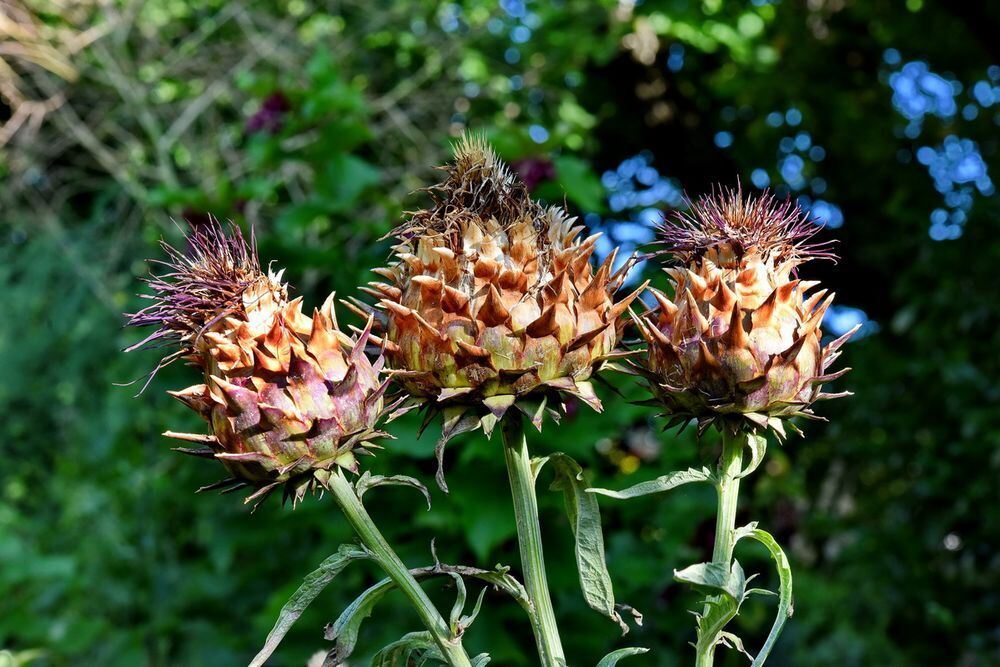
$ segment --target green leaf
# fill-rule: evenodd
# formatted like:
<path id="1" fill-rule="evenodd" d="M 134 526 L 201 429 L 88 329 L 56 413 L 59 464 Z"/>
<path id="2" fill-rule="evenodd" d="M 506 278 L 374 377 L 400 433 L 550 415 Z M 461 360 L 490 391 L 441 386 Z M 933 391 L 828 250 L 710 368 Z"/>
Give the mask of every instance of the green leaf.
<path id="1" fill-rule="evenodd" d="M 629 647 L 616 650 L 606 655 L 597 663 L 597 667 L 613 667 L 623 658 L 635 655 L 647 653 L 650 649 L 639 647 Z"/>
<path id="2" fill-rule="evenodd" d="M 449 623 L 453 633 L 456 634 L 459 627 L 459 623 L 462 617 L 467 597 L 467 590 L 463 578 L 456 573 L 448 573 L 455 581 L 457 592 L 456 600 L 453 606 L 450 614 Z"/>
<path id="3" fill-rule="evenodd" d="M 369 558 L 368 552 L 359 546 L 351 545 L 342 545 L 335 554 L 323 561 L 319 568 L 305 577 L 303 583 L 282 608 L 277 621 L 266 639 L 264 646 L 251 662 L 249 667 L 260 667 L 274 651 L 283 638 L 308 606 L 341 571 L 350 563 L 354 561 Z"/>
<path id="4" fill-rule="evenodd" d="M 380 650 L 373 658 L 371 663 L 372 667 L 407 667 L 411 665 L 423 666 L 430 661 L 446 663 L 430 633 L 426 631 L 410 633 Z"/>
<path id="5" fill-rule="evenodd" d="M 582 469 L 576 461 L 563 453 L 554 453 L 547 458 L 555 469 L 556 477 L 550 488 L 563 491 L 565 506 L 575 538 L 575 554 L 582 592 L 588 606 L 616 622 L 622 630 L 624 636 L 630 629 L 616 609 L 612 582 L 606 566 L 603 536 L 598 502 L 595 496 L 585 492 L 586 485 Z"/>
<path id="6" fill-rule="evenodd" d="M 431 497 L 428 489 L 418 480 L 412 477 L 401 475 L 386 476 L 378 475 L 371 475 L 369 471 L 365 471 L 355 484 L 355 489 L 360 500 L 364 493 L 374 487 L 386 485 L 391 485 L 408 486 L 419 490 L 426 499 L 428 510 L 431 510 Z"/>
<path id="7" fill-rule="evenodd" d="M 762 462 L 766 452 L 767 446 L 767 442 L 764 437 L 753 433 L 746 434 L 747 439 L 746 446 L 750 451 L 751 459 L 745 468 L 739 473 L 738 477 L 743 478 L 755 471 Z"/>
<path id="8" fill-rule="evenodd" d="M 544 467 L 549 461 L 549 456 L 543 457 L 535 457 L 530 460 L 530 466 L 532 473 L 533 479 L 536 483 L 539 475 Z"/>
<path id="9" fill-rule="evenodd" d="M 328 660 L 335 660 L 334 665 L 346 661 L 354 651 L 362 624 L 371 614 L 376 604 L 384 598 L 386 594 L 395 588 L 395 583 L 388 578 L 380 581 L 367 589 L 346 608 L 335 621 L 327 626 L 324 636 L 327 640 L 338 642 L 329 653 Z M 507 573 L 509 568 L 497 566 L 495 570 L 485 570 L 473 567 L 438 564 L 433 566 L 411 569 L 410 573 L 418 580 L 441 575 L 474 577 L 508 593 L 528 612 L 529 616 L 533 615 L 533 607 L 522 584 Z M 478 613 L 482 599 L 481 594 L 472 615 L 458 620 L 458 626 L 467 627 Z M 455 603 L 459 614 L 465 602 L 465 587 L 463 581 L 459 593 L 460 605 Z M 456 614 L 456 608 L 452 609 L 452 619 Z"/>
<path id="10" fill-rule="evenodd" d="M 14 653 L 8 650 L 0 650 L 0 667 L 26 667 L 30 664 L 47 657 L 47 651 L 40 649 L 30 649 L 21 651 Z"/>
<path id="11" fill-rule="evenodd" d="M 736 615 L 740 605 L 734 598 L 727 594 L 709 596 L 705 601 L 705 610 L 703 614 L 698 615 L 697 630 L 699 644 L 704 637 L 717 637 L 722 630 Z"/>
<path id="12" fill-rule="evenodd" d="M 698 630 L 699 644 L 706 638 L 716 638 L 729 621 L 735 617 L 746 594 L 746 577 L 740 564 L 735 559 L 728 572 L 723 564 L 713 563 L 699 563 L 674 572 L 674 580 L 692 585 L 695 589 L 708 594 L 703 614 L 698 615 Z"/>
<path id="13" fill-rule="evenodd" d="M 441 413 L 443 418 L 441 435 L 435 446 L 435 454 L 438 465 L 436 476 L 436 481 L 443 492 L 448 493 L 449 490 L 444 475 L 444 455 L 445 447 L 451 439 L 463 433 L 474 430 L 480 426 L 481 420 L 480 416 L 470 412 L 466 406 L 454 406 L 446 408 Z"/>
<path id="14" fill-rule="evenodd" d="M 478 568 L 457 568 L 457 571 L 465 576 L 472 576 L 491 585 L 513 597 L 524 610 L 533 616 L 534 612 L 532 604 L 523 585 L 516 579 L 508 574 L 509 568 L 498 564 L 494 570 L 482 570 Z M 474 611 L 473 616 L 478 612 Z"/>
<path id="15" fill-rule="evenodd" d="M 389 579 L 384 579 L 367 589 L 348 606 L 333 623 L 327 626 L 324 636 L 328 641 L 336 641 L 336 645 L 330 652 L 328 660 L 333 659 L 333 664 L 339 664 L 346 661 L 353 652 L 356 645 L 360 629 L 365 619 L 370 616 L 376 604 L 383 599 L 388 592 L 395 588 L 395 584 Z"/>
<path id="16" fill-rule="evenodd" d="M 674 570 L 674 580 L 689 584 L 699 591 L 711 595 L 725 594 L 738 604 L 742 601 L 745 595 L 746 578 L 742 568 L 738 562 L 734 560 L 728 572 L 724 565 L 713 563 L 701 563 L 689 566 L 681 570 Z"/>
<path id="17" fill-rule="evenodd" d="M 461 636 L 465 631 L 475 620 L 478 616 L 481 610 L 483 600 L 487 589 L 484 587 L 478 596 L 475 604 L 472 613 L 467 615 L 462 615 L 458 621 L 455 630 L 456 636 Z"/>
<path id="18" fill-rule="evenodd" d="M 746 649 L 741 638 L 734 634 L 729 632 L 721 632 L 718 643 L 723 645 L 729 648 L 733 648 L 748 657 L 752 662 L 755 658 Z"/>
<path id="19" fill-rule="evenodd" d="M 779 603 L 776 617 L 763 646 L 754 660 L 751 667 L 761 667 L 771 651 L 787 620 L 793 613 L 792 586 L 792 575 L 790 565 L 786 555 L 771 534 L 756 527 L 756 522 L 736 530 L 735 541 L 745 538 L 753 539 L 766 547 L 774 560 L 779 577 Z M 751 589 L 756 593 L 762 589 Z"/>
<path id="20" fill-rule="evenodd" d="M 586 488 L 587 493 L 599 494 L 618 499 L 629 499 L 655 493 L 664 492 L 685 484 L 697 482 L 712 482 L 714 478 L 710 470 L 706 467 L 699 470 L 693 468 L 681 471 L 672 472 L 652 480 L 640 483 L 620 491 L 598 488 Z"/>
<path id="21" fill-rule="evenodd" d="M 553 160 L 558 179 L 565 190 L 567 197 L 583 211 L 592 212 L 600 212 L 604 210 L 604 200 L 605 190 L 599 178 L 588 163 L 580 158 L 569 156 L 562 156 Z"/>

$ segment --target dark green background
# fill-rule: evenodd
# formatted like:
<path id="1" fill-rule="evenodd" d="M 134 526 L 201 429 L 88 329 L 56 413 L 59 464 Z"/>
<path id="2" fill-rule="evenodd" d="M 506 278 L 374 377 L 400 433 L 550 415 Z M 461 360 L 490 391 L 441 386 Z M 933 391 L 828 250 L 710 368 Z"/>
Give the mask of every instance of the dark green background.
<path id="1" fill-rule="evenodd" d="M 293 511 L 270 502 L 251 517 L 235 496 L 193 495 L 194 488 L 218 479 L 220 468 L 172 453 L 161 431 L 199 428 L 193 416 L 163 393 L 196 380 L 179 364 L 159 374 L 143 396 L 112 384 L 138 378 L 156 363 L 156 352 L 120 354 L 139 334 L 120 328 L 160 238 L 181 239 L 177 221 L 212 214 L 255 226 L 263 259 L 275 261 L 311 305 L 332 290 L 350 296 L 388 256 L 380 236 L 424 198 L 416 189 L 432 183 L 452 137 L 466 128 L 485 130 L 506 159 L 554 162 L 536 194 L 596 220 L 628 219 L 610 210 L 600 174 L 647 149 L 658 172 L 695 195 L 765 170 L 780 192 L 817 197 L 814 186 L 843 212 L 838 263 L 805 268 L 839 293 L 838 302 L 864 311 L 878 330 L 846 347 L 842 363 L 855 369 L 836 385 L 857 395 L 819 406 L 831 422 L 805 424 L 806 437 L 771 446 L 765 466 L 744 485 L 739 521 L 757 520 L 786 546 L 795 574 L 795 613 L 768 664 L 814 666 L 1000 664 L 998 329 L 998 206 L 991 189 L 962 184 L 972 198 L 958 239 L 932 240 L 932 210 L 952 211 L 916 151 L 964 138 L 975 142 L 986 166 L 996 167 L 998 108 L 972 94 L 996 63 L 1000 16 L 986 5 L 881 0 L 755 3 L 648 0 L 638 5 L 579 1 L 495 3 L 117 0 L 100 6 L 82 1 L 63 13 L 32 0 L 42 41 L 63 54 L 75 76 L 5 54 L 27 99 L 66 98 L 34 127 L 25 124 L 0 151 L 0 462 L 0 648 L 37 665 L 224 665 L 245 663 L 259 647 L 284 600 L 307 573 L 351 536 L 329 499 L 310 499 Z M 710 490 L 691 487 L 631 502 L 603 501 L 608 558 L 618 597 L 645 612 L 645 625 L 621 640 L 614 626 L 586 608 L 576 587 L 569 526 L 543 472 L 542 510 L 552 586 L 572 665 L 592 664 L 615 645 L 644 645 L 654 651 L 627 664 L 691 665 L 695 596 L 671 581 L 671 571 L 710 556 L 714 502 Z M 445 562 L 517 564 L 500 446 L 477 435 L 454 442 L 447 457 L 450 497 L 436 491 L 431 513 L 410 489 L 378 489 L 365 502 L 409 563 L 428 564 L 432 537 Z M 712 459 L 714 441 L 661 433 L 652 413 L 603 389 L 604 415 L 581 410 L 531 441 L 536 453 L 565 450 L 591 470 L 597 484 L 616 488 Z M 299 665 L 325 645 L 321 627 L 379 574 L 362 564 L 349 568 L 305 614 L 272 660 L 274 665 Z M 498 665 L 533 664 L 530 631 L 515 605 L 492 592 L 466 641 L 471 651 L 489 650 Z M 956 110 L 938 107 L 909 130 L 889 77 L 912 61 L 950 82 Z M 370 469 L 433 479 L 433 433 L 416 440 L 414 423 L 403 422 Z M 401 598 L 390 597 L 363 630 L 359 653 L 366 655 L 419 625 Z M 803 131 L 826 150 L 823 161 L 805 160 L 803 189 L 781 180 L 782 140 Z M 772 601 L 754 600 L 733 625 L 752 649 L 760 645 L 775 610 Z M 741 545 L 740 560 L 767 585 L 776 584 L 764 553 Z M 95 41 L 73 50 L 67 36 L 90 29 Z M 633 381 L 614 378 L 627 397 L 642 397 Z M 0 96 L 0 122 L 16 111 Z M 446 605 L 453 592 L 434 585 L 435 596 Z M 729 651 L 724 664 L 741 664 L 743 657 Z"/>

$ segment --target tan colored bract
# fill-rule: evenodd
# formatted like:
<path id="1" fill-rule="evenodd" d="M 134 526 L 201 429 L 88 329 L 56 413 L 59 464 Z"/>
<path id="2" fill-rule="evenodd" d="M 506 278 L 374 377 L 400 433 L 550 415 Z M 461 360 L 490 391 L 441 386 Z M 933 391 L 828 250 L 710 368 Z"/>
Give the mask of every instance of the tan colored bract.
<path id="1" fill-rule="evenodd" d="M 566 395 L 576 396 L 598 410 L 602 407 L 591 385 L 592 376 L 613 355 L 618 340 L 620 316 L 639 292 L 616 303 L 613 296 L 624 280 L 625 270 L 612 271 L 614 257 L 609 257 L 595 272 L 590 262 L 598 236 L 579 238 L 583 228 L 558 207 L 545 208 L 530 199 L 525 187 L 482 139 L 467 136 L 458 145 L 445 181 L 431 189 L 434 206 L 415 213 L 390 234 L 399 241 L 393 250 L 393 264 L 377 271 L 387 282 L 372 283 L 368 292 L 376 297 L 387 359 L 400 384 L 414 400 L 446 411 L 445 440 L 460 423 L 462 431 L 482 425 L 488 433 L 509 408 L 517 405 L 540 428 L 546 410 L 553 415 Z M 357 303 L 363 313 L 371 308 Z"/>
<path id="2" fill-rule="evenodd" d="M 814 401 L 844 395 L 822 393 L 821 385 L 849 371 L 828 372 L 840 348 L 856 329 L 822 348 L 820 323 L 834 296 L 823 289 L 809 294 L 819 283 L 799 280 L 793 275 L 799 265 L 815 257 L 833 258 L 826 245 L 808 242 L 818 229 L 792 202 L 779 202 L 770 196 L 745 197 L 738 190 L 722 192 L 693 202 L 690 211 L 663 225 L 660 240 L 681 265 L 667 269 L 674 295 L 651 289 L 659 305 L 654 312 L 634 318 L 649 347 L 645 362 L 633 366 L 648 378 L 656 398 L 676 425 L 697 418 L 701 431 L 719 420 L 749 420 L 754 427 L 771 427 L 783 436 L 784 418 L 799 416 L 815 418 L 810 407 Z"/>

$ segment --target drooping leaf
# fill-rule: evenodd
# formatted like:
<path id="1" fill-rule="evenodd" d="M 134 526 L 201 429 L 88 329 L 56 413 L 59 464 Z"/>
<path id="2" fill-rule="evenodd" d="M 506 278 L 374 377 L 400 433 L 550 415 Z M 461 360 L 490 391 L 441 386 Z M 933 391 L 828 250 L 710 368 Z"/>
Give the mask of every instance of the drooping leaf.
<path id="1" fill-rule="evenodd" d="M 753 433 L 749 433 L 745 435 L 747 440 L 746 445 L 750 452 L 751 459 L 744 469 L 738 475 L 740 478 L 745 477 L 755 471 L 762 462 L 766 452 L 767 442 L 763 436 Z"/>
<path id="2" fill-rule="evenodd" d="M 365 471 L 355 483 L 355 489 L 359 498 L 362 498 L 365 492 L 377 486 L 390 485 L 408 486 L 416 489 L 422 493 L 427 503 L 428 510 L 431 510 L 431 497 L 429 491 L 424 484 L 415 478 L 403 475 L 381 476 L 383 475 L 371 475 L 369 471 Z"/>
<path id="3" fill-rule="evenodd" d="M 664 492 L 685 484 L 697 482 L 712 482 L 714 478 L 709 468 L 695 469 L 691 468 L 686 470 L 673 472 L 645 482 L 640 483 L 620 491 L 598 488 L 589 488 L 585 490 L 589 493 L 603 495 L 618 499 L 630 499 L 655 493 Z"/>
<path id="4" fill-rule="evenodd" d="M 445 447 L 451 439 L 463 433 L 474 430 L 480 426 L 481 420 L 480 416 L 469 412 L 467 408 L 463 406 L 448 407 L 442 411 L 443 419 L 441 434 L 435 446 L 435 451 L 438 467 L 435 477 L 439 487 L 445 493 L 449 492 L 444 473 L 444 455 Z"/>
<path id="5" fill-rule="evenodd" d="M 367 589 L 352 602 L 340 615 L 335 621 L 327 626 L 323 637 L 329 641 L 335 641 L 336 645 L 330 651 L 327 660 L 335 659 L 334 665 L 344 662 L 353 652 L 356 645 L 360 629 L 365 619 L 370 616 L 375 606 L 396 585 L 389 579 L 384 579 Z"/>
<path id="6" fill-rule="evenodd" d="M 650 649 L 639 647 L 628 647 L 626 648 L 618 649 L 606 655 L 597 663 L 597 667 L 613 667 L 623 658 L 635 655 L 647 653 Z"/>
<path id="7" fill-rule="evenodd" d="M 595 496 L 586 492 L 587 487 L 582 468 L 570 457 L 560 452 L 547 457 L 555 469 L 556 477 L 551 488 L 563 492 L 566 510 L 575 538 L 575 552 L 579 578 L 585 600 L 590 607 L 617 623 L 625 635 L 630 629 L 616 609 L 612 583 L 606 564 L 599 506 Z"/>
<path id="8" fill-rule="evenodd" d="M 274 626 L 266 639 L 263 647 L 250 663 L 250 667 L 260 667 L 275 650 L 283 638 L 308 606 L 324 589 L 349 563 L 370 557 L 367 551 L 360 546 L 350 545 L 342 545 L 335 554 L 323 561 L 319 568 L 306 576 L 302 584 L 283 607 Z"/>
<path id="9" fill-rule="evenodd" d="M 760 543 L 766 547 L 774 560 L 779 577 L 779 601 L 777 614 L 765 642 L 753 662 L 752 667 L 761 667 L 773 648 L 787 620 L 793 613 L 792 586 L 792 577 L 790 565 L 786 555 L 771 534 L 758 528 L 756 523 L 752 523 L 736 531 L 735 539 L 750 538 Z M 752 589 L 753 593 L 762 589 Z"/>
<path id="10" fill-rule="evenodd" d="M 467 568 L 457 567 L 456 571 L 467 576 L 472 576 L 491 585 L 509 595 L 530 615 L 534 614 L 533 605 L 522 583 L 508 573 L 509 567 L 497 565 L 494 570 L 482 570 L 478 568 Z"/>
<path id="11" fill-rule="evenodd" d="M 752 662 L 755 658 L 746 649 L 741 638 L 734 634 L 729 632 L 722 632 L 718 643 L 729 648 L 733 648 L 748 657 Z"/>

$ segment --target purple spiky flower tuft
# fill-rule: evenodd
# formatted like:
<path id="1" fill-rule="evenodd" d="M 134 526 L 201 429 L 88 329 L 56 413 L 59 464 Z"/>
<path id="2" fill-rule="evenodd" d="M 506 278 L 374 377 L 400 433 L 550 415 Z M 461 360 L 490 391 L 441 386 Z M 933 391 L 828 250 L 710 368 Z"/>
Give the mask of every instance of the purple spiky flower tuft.
<path id="1" fill-rule="evenodd" d="M 768 191 L 756 196 L 744 196 L 741 186 L 734 188 L 720 188 L 689 203 L 689 210 L 677 212 L 658 227 L 658 243 L 664 247 L 663 253 L 668 253 L 685 263 L 701 258 L 710 249 L 726 249 L 725 255 L 731 255 L 737 260 L 749 254 L 778 263 L 788 261 L 799 263 L 812 259 L 836 260 L 831 241 L 814 242 L 810 241 L 821 229 L 793 199 L 780 200 Z"/>
<path id="2" fill-rule="evenodd" d="M 247 288 L 266 276 L 261 271 L 252 232 L 248 241 L 236 223 L 229 223 L 228 230 L 213 216 L 207 222 L 196 224 L 186 238 L 188 246 L 183 251 L 162 240 L 160 244 L 169 259 L 149 261 L 167 268 L 162 274 L 153 273 L 145 281 L 154 293 L 141 296 L 154 302 L 140 311 L 128 315 L 127 325 L 136 327 L 155 326 L 156 330 L 145 339 L 125 349 L 129 351 L 157 344 L 177 344 L 181 348 L 164 358 L 165 362 L 193 353 L 195 345 L 206 330 L 239 305 L 242 297 Z"/>

